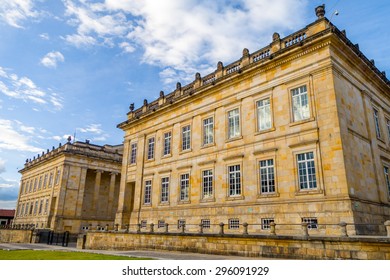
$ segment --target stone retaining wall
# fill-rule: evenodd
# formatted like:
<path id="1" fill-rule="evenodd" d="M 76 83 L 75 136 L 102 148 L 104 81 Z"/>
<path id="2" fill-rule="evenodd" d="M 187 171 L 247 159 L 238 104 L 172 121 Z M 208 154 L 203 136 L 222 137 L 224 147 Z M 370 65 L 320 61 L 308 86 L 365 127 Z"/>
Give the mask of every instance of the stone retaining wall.
<path id="1" fill-rule="evenodd" d="M 138 250 L 142 249 L 151 250 L 166 250 L 241 256 L 256 257 L 264 257 L 298 259 L 383 259 L 390 260 L 390 238 L 386 237 L 326 237 L 282 236 L 223 235 L 178 234 L 144 233 L 140 234 L 132 233 L 110 232 L 88 232 L 84 242 L 78 242 L 78 247 L 88 249 L 125 250 Z M 78 236 L 81 240 L 84 235 Z"/>
<path id="2" fill-rule="evenodd" d="M 31 243 L 32 239 L 33 231 L 31 230 L 11 229 L 0 229 L 0 243 Z"/>

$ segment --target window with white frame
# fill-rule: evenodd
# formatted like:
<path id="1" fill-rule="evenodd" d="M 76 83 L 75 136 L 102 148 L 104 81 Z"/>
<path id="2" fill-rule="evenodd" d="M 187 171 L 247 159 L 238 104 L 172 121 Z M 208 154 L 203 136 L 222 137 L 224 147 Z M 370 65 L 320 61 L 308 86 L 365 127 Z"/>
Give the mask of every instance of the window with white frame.
<path id="1" fill-rule="evenodd" d="M 178 222 L 178 229 L 180 229 L 184 226 L 185 228 L 186 222 L 184 219 L 179 219 Z"/>
<path id="2" fill-rule="evenodd" d="M 171 132 L 167 132 L 165 133 L 164 134 L 164 146 L 163 153 L 164 157 L 166 155 L 170 155 L 171 153 L 171 140 L 172 136 Z"/>
<path id="3" fill-rule="evenodd" d="M 158 220 L 158 228 L 161 228 L 165 227 L 165 221 L 163 220 Z"/>
<path id="4" fill-rule="evenodd" d="M 307 227 L 309 229 L 317 229 L 318 227 L 318 223 L 317 218 L 311 217 L 306 217 L 302 218 L 302 223 L 306 223 L 308 224 Z"/>
<path id="5" fill-rule="evenodd" d="M 228 112 L 228 137 L 229 139 L 234 138 L 240 136 L 240 122 L 239 109 L 237 108 Z"/>
<path id="6" fill-rule="evenodd" d="M 169 177 L 165 177 L 161 179 L 161 201 L 162 203 L 170 201 L 169 200 Z"/>
<path id="7" fill-rule="evenodd" d="M 309 152 L 305 153 L 297 154 L 298 178 L 299 186 L 300 190 L 316 189 L 317 187 L 316 176 L 315 163 L 314 156 L 314 152 Z"/>
<path id="8" fill-rule="evenodd" d="M 271 109 L 270 98 L 268 98 L 257 101 L 257 109 L 258 127 L 258 131 L 261 131 L 266 130 L 271 128 L 272 124 Z"/>
<path id="9" fill-rule="evenodd" d="M 214 140 L 214 124 L 213 117 L 209 117 L 211 118 L 204 119 L 203 122 L 203 145 L 206 145 L 213 144 Z"/>
<path id="10" fill-rule="evenodd" d="M 39 213 L 39 215 L 42 214 L 43 204 L 43 199 L 40 200 L 38 215 Z"/>
<path id="11" fill-rule="evenodd" d="M 384 174 L 386 182 L 387 189 L 388 191 L 388 197 L 390 197 L 390 183 L 389 172 L 389 168 L 386 166 L 384 166 Z"/>
<path id="12" fill-rule="evenodd" d="M 154 159 L 155 143 L 155 138 L 153 137 L 148 139 L 148 148 L 147 159 L 149 160 Z"/>
<path id="13" fill-rule="evenodd" d="M 378 110 L 374 108 L 373 111 L 375 125 L 375 129 L 377 138 L 381 138 L 381 132 L 380 127 L 379 114 Z"/>
<path id="14" fill-rule="evenodd" d="M 184 174 L 181 174 L 180 177 L 180 200 L 183 201 L 188 201 L 189 197 L 189 192 L 190 178 L 188 173 Z"/>
<path id="15" fill-rule="evenodd" d="M 37 189 L 37 185 L 38 181 L 36 177 L 34 181 L 34 186 L 33 191 L 35 192 Z"/>
<path id="16" fill-rule="evenodd" d="M 239 223 L 239 219 L 235 218 L 231 218 L 233 219 L 229 219 L 228 222 L 228 229 L 239 229 L 240 224 Z"/>
<path id="17" fill-rule="evenodd" d="M 202 219 L 201 222 L 203 229 L 210 229 L 211 224 L 210 223 L 210 219 Z"/>
<path id="18" fill-rule="evenodd" d="M 145 180 L 144 195 L 144 204 L 150 204 L 151 202 L 151 194 L 152 182 L 151 180 L 147 180 L 146 182 Z"/>
<path id="19" fill-rule="evenodd" d="M 44 177 L 43 188 L 45 189 L 47 184 L 48 176 L 48 174 L 45 174 Z"/>
<path id="20" fill-rule="evenodd" d="M 46 199 L 45 206 L 45 208 L 44 213 L 47 214 L 49 202 L 49 199 Z"/>
<path id="21" fill-rule="evenodd" d="M 28 213 L 29 206 L 29 202 L 27 202 L 26 205 L 24 216 L 25 215 L 29 214 Z"/>
<path id="22" fill-rule="evenodd" d="M 38 189 L 39 190 L 41 190 L 42 184 L 42 174 L 39 178 Z"/>
<path id="23" fill-rule="evenodd" d="M 189 125 L 182 127 L 182 151 L 188 150 L 191 149 L 191 129 L 190 125 Z"/>
<path id="24" fill-rule="evenodd" d="M 36 200 L 35 203 L 34 211 L 34 215 L 38 214 L 37 213 L 38 207 L 38 200 Z"/>
<path id="25" fill-rule="evenodd" d="M 275 192 L 275 179 L 274 164 L 274 160 L 272 159 L 268 159 L 266 160 L 262 160 L 259 162 L 260 168 L 260 178 L 261 192 L 262 194 L 273 193 Z"/>
<path id="26" fill-rule="evenodd" d="M 295 122 L 298 121 L 304 120 L 310 118 L 310 114 L 308 98 L 307 86 L 305 85 L 304 85 L 297 88 L 291 90 L 292 102 L 293 119 Z"/>
<path id="27" fill-rule="evenodd" d="M 237 196 L 241 195 L 241 167 L 238 163 L 238 165 L 229 166 L 228 168 L 229 192 L 229 196 Z"/>
<path id="28" fill-rule="evenodd" d="M 132 143 L 131 146 L 130 162 L 130 164 L 134 164 L 136 163 L 137 147 L 137 143 Z"/>
<path id="29" fill-rule="evenodd" d="M 55 184 L 58 185 L 60 178 L 61 171 L 59 168 L 57 171 L 55 180 Z"/>
<path id="30" fill-rule="evenodd" d="M 274 222 L 274 219 L 272 218 L 262 218 L 261 221 L 261 229 L 264 230 L 269 230 L 270 228 L 270 224 Z"/>
<path id="31" fill-rule="evenodd" d="M 33 180 L 30 180 L 29 188 L 29 192 L 32 192 Z"/>
<path id="32" fill-rule="evenodd" d="M 203 170 L 202 173 L 202 196 L 204 199 L 213 197 L 213 170 L 211 169 L 209 170 Z"/>
<path id="33" fill-rule="evenodd" d="M 50 172 L 49 181 L 49 187 L 51 187 L 53 183 L 53 172 Z"/>

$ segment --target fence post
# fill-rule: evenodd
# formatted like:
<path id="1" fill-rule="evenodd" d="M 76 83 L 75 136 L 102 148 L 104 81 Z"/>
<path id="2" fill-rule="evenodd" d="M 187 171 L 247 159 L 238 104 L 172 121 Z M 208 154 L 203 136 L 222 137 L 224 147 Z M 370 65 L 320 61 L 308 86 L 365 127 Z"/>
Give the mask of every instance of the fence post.
<path id="1" fill-rule="evenodd" d="M 273 222 L 271 222 L 270 225 L 270 235 L 276 235 L 276 229 L 275 231 L 276 224 Z"/>
<path id="2" fill-rule="evenodd" d="M 125 227 L 125 232 L 128 233 L 129 231 L 129 229 L 130 225 L 128 224 L 126 224 Z"/>
<path id="3" fill-rule="evenodd" d="M 218 225 L 220 226 L 220 230 L 219 234 L 222 235 L 224 234 L 224 223 L 222 222 Z"/>
<path id="4" fill-rule="evenodd" d="M 302 232 L 304 237 L 307 237 L 308 235 L 308 223 L 304 222 L 302 224 Z"/>
<path id="5" fill-rule="evenodd" d="M 348 236 L 347 232 L 347 228 L 345 227 L 347 227 L 347 223 L 345 222 L 340 222 L 339 224 L 341 232 L 341 236 Z"/>
<path id="6" fill-rule="evenodd" d="M 137 225 L 137 233 L 140 233 L 141 231 L 141 225 L 139 222 Z"/>
<path id="7" fill-rule="evenodd" d="M 152 222 L 150 225 L 150 232 L 153 233 L 154 231 L 154 225 Z"/>
<path id="8" fill-rule="evenodd" d="M 165 223 L 165 233 L 168 233 L 169 231 L 169 224 L 167 223 Z"/>
<path id="9" fill-rule="evenodd" d="M 248 235 L 248 223 L 244 222 L 246 223 L 243 223 L 244 230 L 243 231 L 243 235 Z"/>
<path id="10" fill-rule="evenodd" d="M 384 224 L 386 228 L 388 238 L 389 236 L 390 238 L 390 220 L 387 220 Z"/>

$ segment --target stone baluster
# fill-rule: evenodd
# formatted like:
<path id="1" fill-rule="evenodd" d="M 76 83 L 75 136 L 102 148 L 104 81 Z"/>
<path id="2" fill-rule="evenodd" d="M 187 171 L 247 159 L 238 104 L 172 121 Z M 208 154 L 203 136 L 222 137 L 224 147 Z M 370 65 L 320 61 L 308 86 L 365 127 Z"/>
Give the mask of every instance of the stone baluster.
<path id="1" fill-rule="evenodd" d="M 165 233 L 168 233 L 169 231 L 169 224 L 167 223 L 165 223 Z"/>
<path id="2" fill-rule="evenodd" d="M 224 234 L 224 223 L 221 222 L 219 225 L 220 226 L 220 230 L 219 234 L 222 235 Z"/>
<path id="3" fill-rule="evenodd" d="M 345 222 L 340 222 L 339 225 L 340 226 L 341 236 L 348 236 L 347 231 L 347 223 Z"/>
<path id="4" fill-rule="evenodd" d="M 271 222 L 270 225 L 270 235 L 276 235 L 276 224 L 273 222 Z"/>
<path id="5" fill-rule="evenodd" d="M 302 224 L 302 233 L 304 237 L 308 237 L 309 233 L 308 235 L 308 223 L 304 222 Z"/>
<path id="6" fill-rule="evenodd" d="M 248 235 L 248 223 L 244 222 L 246 223 L 243 223 L 243 235 Z"/>
<path id="7" fill-rule="evenodd" d="M 150 226 L 150 233 L 153 233 L 154 231 L 154 223 L 151 223 Z"/>
<path id="8" fill-rule="evenodd" d="M 199 226 L 199 233 L 202 234 L 203 234 L 203 223 L 200 223 Z"/>
<path id="9" fill-rule="evenodd" d="M 185 232 L 185 224 L 182 224 L 181 227 L 181 233 L 184 234 Z"/>
<path id="10" fill-rule="evenodd" d="M 387 220 L 384 224 L 386 228 L 388 238 L 389 236 L 390 238 L 390 220 Z"/>
<path id="11" fill-rule="evenodd" d="M 129 231 L 130 226 L 131 225 L 127 224 L 125 226 L 125 232 L 128 233 Z"/>

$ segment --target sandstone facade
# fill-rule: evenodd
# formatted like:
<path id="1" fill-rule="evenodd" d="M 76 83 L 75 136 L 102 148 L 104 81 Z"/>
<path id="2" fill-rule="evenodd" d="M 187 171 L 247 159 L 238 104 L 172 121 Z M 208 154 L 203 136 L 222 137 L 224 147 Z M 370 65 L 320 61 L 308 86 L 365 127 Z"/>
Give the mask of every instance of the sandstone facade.
<path id="1" fill-rule="evenodd" d="M 120 173 L 123 145 L 113 146 L 108 145 L 99 146 L 88 143 L 78 142 L 72 143 L 68 142 L 64 145 L 46 152 L 31 161 L 26 161 L 24 168 L 19 172 L 22 174 L 21 183 L 14 223 L 17 226 L 26 226 L 38 228 L 49 228 L 55 231 L 68 231 L 72 233 L 77 233 L 92 227 L 104 229 L 107 224 L 112 227 L 118 203 L 120 179 Z"/>
<path id="2" fill-rule="evenodd" d="M 301 223 L 308 223 L 311 234 L 327 235 L 338 234 L 340 222 L 346 222 L 351 234 L 384 233 L 383 223 L 390 218 L 390 183 L 388 171 L 390 167 L 390 86 L 385 74 L 378 71 L 372 61 L 368 60 L 349 39 L 326 19 L 321 11 L 317 11 L 318 20 L 284 39 L 275 33 L 271 44 L 253 53 L 245 49 L 240 59 L 226 66 L 219 62 L 216 71 L 204 77 L 196 74 L 194 82 L 182 87 L 178 82 L 176 90 L 169 94 L 160 93 L 160 98 L 150 103 L 146 100 L 141 108 L 135 110 L 132 104 L 127 120 L 117 126 L 125 132 L 123 162 L 116 222 L 123 228 L 139 224 L 144 228 L 154 224 L 157 231 L 163 231 L 165 223 L 178 228 L 184 225 L 189 232 L 197 232 L 201 223 L 206 231 L 217 232 L 221 222 L 227 225 L 227 233 L 241 231 L 244 223 L 248 223 L 254 232 L 265 233 L 270 230 L 270 225 L 273 221 L 281 234 L 294 234 L 301 231 Z"/>

